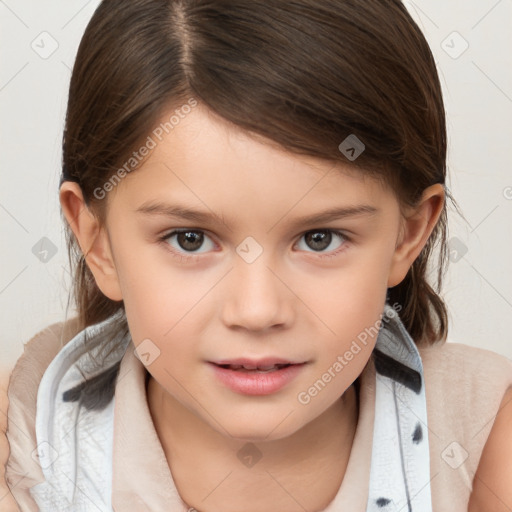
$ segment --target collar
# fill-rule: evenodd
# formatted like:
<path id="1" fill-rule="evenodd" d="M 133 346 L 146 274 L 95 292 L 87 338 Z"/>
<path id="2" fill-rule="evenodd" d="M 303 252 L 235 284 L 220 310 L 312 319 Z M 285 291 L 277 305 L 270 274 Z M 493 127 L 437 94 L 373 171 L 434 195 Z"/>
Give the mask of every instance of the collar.
<path id="1" fill-rule="evenodd" d="M 372 354 L 376 372 L 375 414 L 369 494 L 366 512 L 382 512 L 402 510 L 408 512 L 431 512 L 430 462 L 425 387 L 422 361 L 419 351 L 393 307 L 386 303 L 380 331 Z"/>

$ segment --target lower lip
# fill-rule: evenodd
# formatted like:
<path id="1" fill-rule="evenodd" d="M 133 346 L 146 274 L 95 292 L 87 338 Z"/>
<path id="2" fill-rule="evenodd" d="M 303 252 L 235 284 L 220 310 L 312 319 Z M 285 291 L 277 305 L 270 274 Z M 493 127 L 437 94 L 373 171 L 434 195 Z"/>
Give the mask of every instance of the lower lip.
<path id="1" fill-rule="evenodd" d="M 221 382 L 232 390 L 239 393 L 249 395 L 266 395 L 277 392 L 294 379 L 305 365 L 305 363 L 291 365 L 287 367 L 269 372 L 232 370 L 210 363 L 214 370 L 217 377 Z"/>

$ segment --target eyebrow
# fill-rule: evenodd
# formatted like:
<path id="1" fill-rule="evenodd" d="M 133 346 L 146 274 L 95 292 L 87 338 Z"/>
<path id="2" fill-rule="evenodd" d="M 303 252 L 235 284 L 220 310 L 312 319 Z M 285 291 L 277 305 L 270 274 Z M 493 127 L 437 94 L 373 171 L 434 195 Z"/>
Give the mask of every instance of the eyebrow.
<path id="1" fill-rule="evenodd" d="M 173 205 L 160 202 L 146 202 L 137 208 L 135 212 L 150 216 L 163 216 L 177 218 L 204 224 L 219 222 L 226 225 L 225 219 L 221 216 L 208 212 L 197 210 L 181 205 Z M 381 211 L 373 205 L 361 204 L 344 207 L 338 207 L 330 208 L 314 214 L 295 218 L 292 225 L 305 225 L 320 224 L 345 218 L 363 215 L 374 215 Z"/>

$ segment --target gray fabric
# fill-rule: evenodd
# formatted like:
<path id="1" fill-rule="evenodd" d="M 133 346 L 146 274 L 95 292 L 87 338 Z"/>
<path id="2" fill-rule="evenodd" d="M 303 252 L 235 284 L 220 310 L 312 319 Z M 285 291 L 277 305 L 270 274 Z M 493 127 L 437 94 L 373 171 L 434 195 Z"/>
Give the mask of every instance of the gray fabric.
<path id="1" fill-rule="evenodd" d="M 375 362 L 376 376 L 375 417 L 367 512 L 432 512 L 430 480 L 430 460 L 428 436 L 426 397 L 422 361 L 418 350 L 395 310 L 386 303 L 382 324 L 372 356 Z"/>

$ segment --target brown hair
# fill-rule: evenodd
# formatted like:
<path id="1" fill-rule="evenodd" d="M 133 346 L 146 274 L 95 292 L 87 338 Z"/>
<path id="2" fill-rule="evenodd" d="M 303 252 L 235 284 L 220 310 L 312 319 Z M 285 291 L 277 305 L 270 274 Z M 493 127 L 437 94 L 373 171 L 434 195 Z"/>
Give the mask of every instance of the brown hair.
<path id="1" fill-rule="evenodd" d="M 192 97 L 235 126 L 295 153 L 349 165 L 392 186 L 401 205 L 415 205 L 425 188 L 436 183 L 446 184 L 446 127 L 441 88 L 432 53 L 420 29 L 399 0 L 238 0 L 103 0 L 90 20 L 80 45 L 72 74 L 63 142 L 63 179 L 79 182 L 87 204 L 102 224 L 105 219 L 105 202 L 96 198 L 94 191 L 104 185 L 148 135 L 164 113 L 188 102 Z M 412 338 L 419 343 L 445 342 L 447 333 L 447 309 L 439 293 L 445 269 L 447 220 L 445 203 L 440 218 L 424 248 L 401 283 L 388 290 L 388 302 L 401 304 L 400 317 Z M 99 290 L 69 226 L 65 229 L 74 282 L 74 295 L 81 329 L 105 320 L 124 306 L 109 299 Z M 365 151 L 350 163 L 338 146 L 351 133 L 365 144 Z M 428 263 L 436 243 L 440 242 L 436 292 L 427 279 Z M 107 394 L 110 398 L 117 366 L 111 372 Z M 445 186 L 446 197 L 456 204 Z"/>

